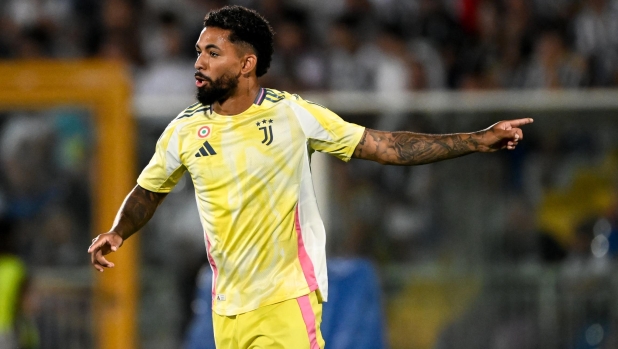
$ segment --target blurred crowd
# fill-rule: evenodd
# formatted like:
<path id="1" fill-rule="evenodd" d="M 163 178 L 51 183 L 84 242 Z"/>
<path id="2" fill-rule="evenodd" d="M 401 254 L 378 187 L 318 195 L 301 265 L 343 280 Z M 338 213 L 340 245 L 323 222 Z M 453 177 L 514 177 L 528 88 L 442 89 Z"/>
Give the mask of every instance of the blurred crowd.
<path id="1" fill-rule="evenodd" d="M 393 348 L 423 347 L 417 342 L 410 346 L 410 331 L 432 331 L 432 326 L 422 327 L 428 318 L 439 318 L 441 304 L 450 311 L 433 344 L 434 349 L 469 348 L 531 349 L 542 348 L 616 348 L 618 344 L 618 318 L 611 305 L 615 288 L 616 262 L 618 258 L 618 142 L 618 123 L 611 113 L 562 112 L 558 113 L 539 112 L 525 115 L 535 117 L 534 127 L 524 128 L 525 139 L 515 151 L 492 154 L 478 154 L 429 165 L 413 167 L 382 166 L 369 162 L 352 160 L 348 165 L 334 159 L 329 164 L 332 171 L 332 200 L 328 213 L 332 219 L 328 237 L 329 255 L 368 256 L 381 266 L 391 307 L 389 311 Z M 396 128 L 432 133 L 443 133 L 481 127 L 498 118 L 517 118 L 522 114 L 474 115 L 459 113 L 444 115 L 415 113 L 408 115 Z M 483 283 L 473 301 L 458 299 L 475 281 L 461 281 L 462 270 L 474 270 L 482 276 Z M 399 284 L 389 286 L 388 282 L 398 278 L 388 274 L 403 264 L 408 271 L 417 269 Z M 563 236 L 556 227 L 543 223 L 547 216 L 553 216 L 567 228 Z M 363 123 L 379 129 L 380 117 Z M 467 305 L 461 313 L 457 312 L 462 303 Z"/>
<path id="2" fill-rule="evenodd" d="M 72 268 L 73 272 L 67 273 L 77 280 L 75 269 L 87 265 L 89 256 L 83 251 L 90 241 L 91 199 L 90 195 L 91 153 L 91 131 L 87 113 L 76 109 L 58 108 L 42 112 L 14 111 L 0 112 L 0 348 L 42 349 L 64 347 L 58 338 L 69 333 L 81 343 L 89 341 L 87 323 L 79 329 L 74 326 L 69 330 L 57 321 L 48 321 L 56 316 L 68 318 L 77 313 L 89 315 L 89 293 L 78 295 L 79 287 L 62 289 L 59 293 L 47 283 L 42 283 L 37 275 L 42 270 L 66 270 Z"/>
<path id="3" fill-rule="evenodd" d="M 201 28 L 204 15 L 210 10 L 229 4 L 239 4 L 255 8 L 269 20 L 277 33 L 275 55 L 270 72 L 264 78 L 263 84 L 282 90 L 361 90 L 381 92 L 436 89 L 467 89 L 569 88 L 615 86 L 618 82 L 618 0 L 393 0 L 179 0 L 5 0 L 0 5 L 0 58 L 32 59 L 37 58 L 73 59 L 98 57 L 124 61 L 132 67 L 137 79 L 136 92 L 149 94 L 194 92 L 192 81 L 194 44 Z"/>

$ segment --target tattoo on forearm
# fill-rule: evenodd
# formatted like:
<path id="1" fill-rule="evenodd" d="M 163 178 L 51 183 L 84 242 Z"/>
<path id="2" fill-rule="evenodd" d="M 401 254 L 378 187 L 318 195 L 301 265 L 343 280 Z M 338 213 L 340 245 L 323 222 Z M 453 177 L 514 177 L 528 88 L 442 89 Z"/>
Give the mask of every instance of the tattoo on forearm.
<path id="1" fill-rule="evenodd" d="M 355 151 L 354 157 L 372 160 L 385 164 L 406 165 L 416 165 L 429 163 L 451 158 L 462 156 L 478 150 L 479 143 L 469 134 L 432 135 L 408 132 L 390 132 L 378 131 L 366 129 L 364 134 Z"/>
<path id="2" fill-rule="evenodd" d="M 363 150 L 365 145 L 368 132 L 368 129 L 365 129 L 360 141 L 359 142 L 353 154 L 354 157 L 359 158 L 363 158 Z"/>
<path id="3" fill-rule="evenodd" d="M 115 220 L 113 230 L 117 231 L 125 239 L 132 235 L 144 226 L 151 218 L 156 210 L 167 194 L 156 193 L 147 190 L 137 185 L 127 197 L 120 209 Z"/>

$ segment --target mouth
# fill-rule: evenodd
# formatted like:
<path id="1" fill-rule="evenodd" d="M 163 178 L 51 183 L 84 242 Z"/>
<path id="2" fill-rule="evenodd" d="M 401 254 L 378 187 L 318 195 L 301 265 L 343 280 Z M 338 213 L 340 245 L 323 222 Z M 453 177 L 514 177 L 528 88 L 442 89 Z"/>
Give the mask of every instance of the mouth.
<path id="1" fill-rule="evenodd" d="M 195 83 L 198 88 L 201 87 L 203 87 L 209 79 L 201 75 L 195 74 Z"/>

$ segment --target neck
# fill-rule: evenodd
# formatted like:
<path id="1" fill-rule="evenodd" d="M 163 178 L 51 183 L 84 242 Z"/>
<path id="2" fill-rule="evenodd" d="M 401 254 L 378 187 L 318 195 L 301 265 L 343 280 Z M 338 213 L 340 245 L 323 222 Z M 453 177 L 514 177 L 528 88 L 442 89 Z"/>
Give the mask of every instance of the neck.
<path id="1" fill-rule="evenodd" d="M 259 91 L 260 87 L 256 79 L 243 79 L 241 78 L 235 92 L 225 100 L 215 102 L 213 105 L 213 110 L 220 115 L 237 115 L 249 109 L 253 103 Z"/>

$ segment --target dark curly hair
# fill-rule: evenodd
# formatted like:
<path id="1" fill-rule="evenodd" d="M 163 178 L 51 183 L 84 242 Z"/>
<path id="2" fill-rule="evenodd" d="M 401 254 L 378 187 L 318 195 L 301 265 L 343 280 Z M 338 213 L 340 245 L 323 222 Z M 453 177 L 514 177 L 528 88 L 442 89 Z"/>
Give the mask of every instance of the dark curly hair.
<path id="1" fill-rule="evenodd" d="M 220 9 L 209 12 L 204 19 L 204 27 L 217 27 L 231 32 L 229 39 L 231 43 L 245 43 L 251 46 L 255 51 L 257 58 L 256 75 L 259 77 L 265 74 L 270 66 L 274 49 L 273 46 L 274 31 L 266 19 L 255 11 L 238 5 L 226 6 Z"/>

